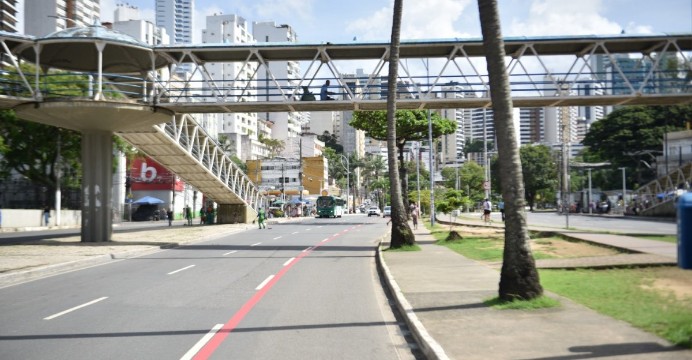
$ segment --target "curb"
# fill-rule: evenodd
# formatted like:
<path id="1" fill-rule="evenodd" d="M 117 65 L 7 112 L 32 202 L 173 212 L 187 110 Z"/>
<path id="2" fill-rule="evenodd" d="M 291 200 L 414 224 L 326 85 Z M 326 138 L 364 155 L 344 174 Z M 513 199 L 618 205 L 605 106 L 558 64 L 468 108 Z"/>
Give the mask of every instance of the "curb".
<path id="1" fill-rule="evenodd" d="M 385 282 L 391 292 L 394 296 L 397 308 L 403 316 L 407 325 L 420 348 L 427 359 L 435 359 L 446 360 L 450 359 L 447 355 L 444 350 L 433 338 L 427 331 L 422 323 L 417 317 L 412 307 L 405 297 L 403 293 L 392 275 L 384 260 L 382 253 L 382 242 L 392 233 L 389 231 L 378 240 L 377 255 L 377 264 L 379 268 L 384 274 Z"/>

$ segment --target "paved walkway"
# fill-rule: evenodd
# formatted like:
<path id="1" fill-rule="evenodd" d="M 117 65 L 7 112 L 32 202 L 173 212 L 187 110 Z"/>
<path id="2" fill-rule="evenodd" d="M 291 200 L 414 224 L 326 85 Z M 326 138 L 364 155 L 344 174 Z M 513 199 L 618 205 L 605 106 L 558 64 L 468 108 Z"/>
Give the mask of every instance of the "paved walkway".
<path id="1" fill-rule="evenodd" d="M 692 351 L 676 348 L 660 338 L 637 329 L 625 323 L 599 314 L 561 297 L 561 308 L 530 311 L 493 310 L 484 305 L 483 300 L 496 296 L 499 279 L 499 270 L 459 255 L 444 247 L 436 245 L 430 233 L 421 226 L 415 233 L 422 252 L 380 252 L 378 262 L 386 275 L 385 280 L 393 291 L 397 304 L 424 351 L 430 359 L 575 359 L 595 358 L 622 359 L 692 359 Z M 87 266 L 158 250 L 162 241 L 174 244 L 185 244 L 193 238 L 199 241 L 256 226 L 240 224 L 190 227 L 177 226 L 174 232 L 164 229 L 139 232 L 136 241 L 126 234 L 103 246 L 87 247 L 76 245 L 67 238 L 52 240 L 50 246 L 39 246 L 51 252 L 32 256 L 40 260 L 53 262 L 42 266 L 31 266 L 32 271 L 21 271 L 22 263 L 8 263 L 11 257 L 0 252 L 0 271 L 0 288 L 15 283 Z M 84 254 L 85 248 L 105 253 Z M 61 257 L 60 251 L 67 252 L 71 257 Z M 643 256 L 663 256 L 655 254 L 639 254 Z M 32 247 L 22 246 L 23 252 Z M 19 255 L 19 259 L 33 258 Z M 650 245 L 641 249 L 654 249 Z M 616 245 L 623 246 L 622 240 Z"/>
<path id="2" fill-rule="evenodd" d="M 488 266 L 461 256 L 445 247 L 436 245 L 429 231 L 421 227 L 415 231 L 417 241 L 422 248 L 422 252 L 382 252 L 383 264 L 400 306 L 429 359 L 576 359 L 597 358 L 620 359 L 692 359 L 692 351 L 676 348 L 660 338 L 635 328 L 626 323 L 604 316 L 564 298 L 551 294 L 547 295 L 559 298 L 562 307 L 532 311 L 495 310 L 484 305 L 482 301 L 498 295 L 499 272 Z"/>

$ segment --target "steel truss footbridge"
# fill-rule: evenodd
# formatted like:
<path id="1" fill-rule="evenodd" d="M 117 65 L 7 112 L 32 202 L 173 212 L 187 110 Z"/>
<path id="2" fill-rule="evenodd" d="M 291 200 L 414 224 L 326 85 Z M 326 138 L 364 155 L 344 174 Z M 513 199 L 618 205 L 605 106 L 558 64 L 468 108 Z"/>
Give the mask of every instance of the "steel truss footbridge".
<path id="1" fill-rule="evenodd" d="M 124 138 L 226 208 L 219 213 L 221 222 L 231 222 L 239 207 L 252 210 L 261 206 L 262 198 L 257 188 L 232 162 L 188 113 L 244 113 L 375 110 L 386 110 L 386 68 L 390 51 L 388 43 L 309 44 L 297 43 L 221 44 L 149 46 L 95 24 L 86 28 L 72 28 L 40 38 L 0 32 L 0 43 L 4 68 L 0 76 L 0 108 L 15 110 L 20 118 L 81 131 L 84 136 L 83 160 L 85 171 L 82 241 L 104 241 L 110 239 L 111 211 L 99 204 L 110 204 L 110 183 L 111 148 L 106 139 L 114 133 Z M 516 107 L 660 104 L 684 104 L 692 101 L 691 64 L 692 34 L 641 36 L 519 37 L 505 39 L 512 98 Z M 481 38 L 401 41 L 397 105 L 399 109 L 482 108 L 492 106 Z M 84 91 L 56 92 L 50 85 L 60 81 L 83 82 Z M 332 80 L 333 101 L 320 101 L 319 90 L 325 80 Z M 171 74 L 184 66 L 192 75 L 182 78 Z M 219 65 L 233 64 L 232 70 L 219 76 Z M 247 211 L 234 220 L 247 221 L 252 215 Z M 283 76 L 275 71 L 277 63 L 282 64 Z M 39 65 L 28 71 L 25 62 Z M 78 75 L 67 78 L 66 72 Z"/>

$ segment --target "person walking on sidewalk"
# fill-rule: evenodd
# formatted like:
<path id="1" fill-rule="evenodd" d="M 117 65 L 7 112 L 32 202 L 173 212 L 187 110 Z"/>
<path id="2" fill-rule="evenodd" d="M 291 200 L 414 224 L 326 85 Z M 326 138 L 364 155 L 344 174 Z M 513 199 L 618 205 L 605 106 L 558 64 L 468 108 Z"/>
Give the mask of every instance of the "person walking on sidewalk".
<path id="1" fill-rule="evenodd" d="M 490 217 L 492 206 L 492 205 L 488 198 L 487 197 L 484 201 L 483 206 L 483 214 L 484 222 L 486 223 L 490 223 L 491 221 Z"/>
<path id="2" fill-rule="evenodd" d="M 505 205 L 503 200 L 500 200 L 498 203 L 498 209 L 500 210 L 501 214 L 501 218 L 504 223 L 505 220 L 505 209 L 504 207 Z"/>
<path id="3" fill-rule="evenodd" d="M 414 205 L 411 210 L 411 214 L 413 226 L 414 226 L 414 230 L 417 229 L 419 213 L 418 207 L 415 205 Z"/>
<path id="4" fill-rule="evenodd" d="M 172 226 L 173 217 L 173 213 L 172 208 L 169 208 L 166 213 L 168 219 L 169 225 L 169 227 Z"/>
<path id="5" fill-rule="evenodd" d="M 50 208 L 47 206 L 45 206 L 43 212 L 44 226 L 48 226 L 49 225 L 50 213 Z"/>

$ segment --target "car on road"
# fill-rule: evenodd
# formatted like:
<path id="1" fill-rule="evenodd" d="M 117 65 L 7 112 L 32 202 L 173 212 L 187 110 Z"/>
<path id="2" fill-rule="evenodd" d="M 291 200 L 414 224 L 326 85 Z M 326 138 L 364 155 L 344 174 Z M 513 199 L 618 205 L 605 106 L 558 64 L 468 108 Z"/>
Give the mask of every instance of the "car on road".
<path id="1" fill-rule="evenodd" d="M 370 207 L 368 210 L 368 217 L 370 217 L 372 215 L 378 216 L 379 218 L 380 213 L 380 209 L 377 207 Z"/>
<path id="2" fill-rule="evenodd" d="M 385 206 L 384 208 L 383 215 L 382 213 L 383 218 L 388 216 L 391 217 L 391 206 Z"/>

